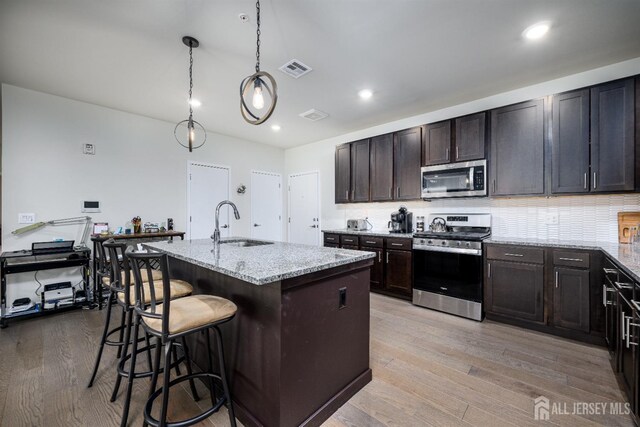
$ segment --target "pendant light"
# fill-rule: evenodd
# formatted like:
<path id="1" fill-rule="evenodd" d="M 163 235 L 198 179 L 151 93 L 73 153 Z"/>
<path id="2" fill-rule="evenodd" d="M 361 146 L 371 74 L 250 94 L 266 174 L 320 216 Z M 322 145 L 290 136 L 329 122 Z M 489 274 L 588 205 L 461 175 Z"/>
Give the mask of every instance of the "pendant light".
<path id="1" fill-rule="evenodd" d="M 186 148 L 191 152 L 195 149 L 201 147 L 206 141 L 206 132 L 203 126 L 198 122 L 193 119 L 193 102 L 192 98 L 193 80 L 192 76 L 193 70 L 193 58 L 192 54 L 193 48 L 197 48 L 199 44 L 198 40 L 190 36 L 184 36 L 181 41 L 189 48 L 189 115 L 188 119 L 182 121 L 177 124 L 174 130 L 174 135 L 178 143 L 182 146 Z M 203 136 L 198 137 L 199 133 Z"/>
<path id="2" fill-rule="evenodd" d="M 261 32 L 260 27 L 261 23 L 260 16 L 260 1 L 258 0 L 256 4 L 257 28 L 256 59 L 255 73 L 242 80 L 240 87 L 241 109 L 241 113 L 245 121 L 254 125 L 259 125 L 265 122 L 272 114 L 275 108 L 277 101 L 277 85 L 274 78 L 268 73 L 260 70 L 260 38 Z M 269 107 L 265 109 L 265 93 L 269 95 Z M 248 104 L 247 99 L 250 94 L 252 100 Z M 248 107 L 250 103 L 253 108 Z"/>

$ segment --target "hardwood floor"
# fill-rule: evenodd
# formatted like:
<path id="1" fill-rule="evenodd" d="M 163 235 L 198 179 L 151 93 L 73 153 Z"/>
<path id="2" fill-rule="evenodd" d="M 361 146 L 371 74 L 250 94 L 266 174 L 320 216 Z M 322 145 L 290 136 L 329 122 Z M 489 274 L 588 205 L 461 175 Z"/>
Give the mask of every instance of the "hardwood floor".
<path id="1" fill-rule="evenodd" d="M 407 302 L 371 294 L 371 364 L 374 380 L 336 412 L 324 425 L 331 426 L 535 426 L 542 422 L 534 420 L 534 399 L 543 394 L 553 403 L 566 403 L 570 412 L 575 402 L 625 402 L 610 367 L 608 352 L 604 349 L 488 321 L 480 323 L 413 306 Z M 13 323 L 0 333 L 0 426 L 116 426 L 120 421 L 122 393 L 116 402 L 110 404 L 109 399 L 114 381 L 115 348 L 108 347 L 94 387 L 88 390 L 86 386 L 93 363 L 103 319 L 103 312 L 78 310 L 54 316 Z M 567 415 L 551 414 L 549 425 L 574 426 L 605 425 L 632 426 L 628 415 Z M 175 419 L 194 415 L 200 409 L 183 387 L 171 395 L 170 418 Z M 141 413 L 147 394 L 147 380 L 137 380 L 135 384 L 128 425 L 142 425 Z M 203 423 L 208 426 L 228 426 L 227 412 L 223 410 Z M 201 388 L 203 406 L 208 402 L 206 389 Z"/>

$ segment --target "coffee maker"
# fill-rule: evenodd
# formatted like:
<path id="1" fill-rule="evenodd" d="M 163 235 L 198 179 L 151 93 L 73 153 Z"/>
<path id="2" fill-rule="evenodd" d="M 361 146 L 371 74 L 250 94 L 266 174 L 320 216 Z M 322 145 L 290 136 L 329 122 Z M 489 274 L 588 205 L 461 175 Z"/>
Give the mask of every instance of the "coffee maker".
<path id="1" fill-rule="evenodd" d="M 389 232 L 392 233 L 413 233 L 413 214 L 407 210 L 406 206 L 400 206 L 399 210 L 391 214 L 391 220 L 388 224 Z"/>

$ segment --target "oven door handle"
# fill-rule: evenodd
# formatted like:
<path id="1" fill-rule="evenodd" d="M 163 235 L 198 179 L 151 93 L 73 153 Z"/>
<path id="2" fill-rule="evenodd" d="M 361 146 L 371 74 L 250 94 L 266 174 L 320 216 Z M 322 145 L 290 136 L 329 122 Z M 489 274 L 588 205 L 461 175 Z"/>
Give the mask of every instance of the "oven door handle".
<path id="1" fill-rule="evenodd" d="M 482 250 L 480 249 L 453 248 L 449 247 L 427 246 L 414 246 L 413 249 L 416 250 L 424 251 L 443 252 L 450 253 L 465 254 L 477 256 L 482 256 Z"/>

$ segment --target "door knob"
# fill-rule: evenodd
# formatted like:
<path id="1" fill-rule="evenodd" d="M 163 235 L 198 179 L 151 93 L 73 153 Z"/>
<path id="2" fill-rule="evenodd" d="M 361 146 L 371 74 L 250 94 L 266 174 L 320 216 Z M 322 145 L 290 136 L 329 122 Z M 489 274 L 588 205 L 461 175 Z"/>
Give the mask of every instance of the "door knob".
<path id="1" fill-rule="evenodd" d="M 312 228 L 316 228 L 319 226 L 315 225 L 312 225 L 308 227 Z"/>
<path id="2" fill-rule="evenodd" d="M 220 227 L 221 228 L 229 228 L 228 224 L 225 224 Z"/>
<path id="3" fill-rule="evenodd" d="M 258 227 L 262 225 L 260 224 L 254 223 L 253 226 L 256 227 Z"/>

